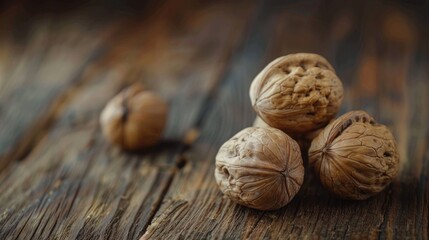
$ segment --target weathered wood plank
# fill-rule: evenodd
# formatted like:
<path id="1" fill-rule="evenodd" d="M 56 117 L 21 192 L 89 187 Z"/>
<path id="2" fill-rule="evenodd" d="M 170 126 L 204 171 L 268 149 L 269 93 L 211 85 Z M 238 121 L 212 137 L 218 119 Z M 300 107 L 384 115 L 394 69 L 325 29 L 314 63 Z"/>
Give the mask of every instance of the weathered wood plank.
<path id="1" fill-rule="evenodd" d="M 0 170 L 4 169 L 11 161 L 18 160 L 25 156 L 37 140 L 41 137 L 43 130 L 50 126 L 54 112 L 62 103 L 61 95 L 70 86 L 77 84 L 85 67 L 99 57 L 103 51 L 102 40 L 113 30 L 109 27 L 95 30 L 74 24 L 64 26 L 58 22 L 54 24 L 46 20 L 31 28 L 28 43 L 24 50 L 8 51 L 5 58 L 9 62 L 15 62 L 15 64 L 1 74 L 0 79 L 1 86 L 0 91 Z M 14 49 L 21 47 L 15 45 L 15 41 L 8 41 L 1 48 Z"/>
<path id="2" fill-rule="evenodd" d="M 239 41 L 247 19 L 253 8 L 252 4 L 235 4 L 231 7 L 222 3 L 213 3 L 206 5 L 181 6 L 179 2 L 172 1 L 160 8 L 150 21 L 124 26 L 123 36 L 111 40 L 111 49 L 98 61 L 86 67 L 79 80 L 82 84 L 68 88 L 63 97 L 63 106 L 55 112 L 54 120 L 46 135 L 22 162 L 17 162 L 0 174 L 0 239 L 28 238 L 89 239 L 97 238 L 124 239 L 135 239 L 141 236 L 157 210 L 174 176 L 181 164 L 180 156 L 185 146 L 181 141 L 184 135 L 197 121 L 204 101 L 217 86 L 217 82 Z M 105 103 L 125 85 L 136 81 L 142 81 L 169 99 L 172 111 L 166 136 L 170 140 L 149 151 L 126 154 L 108 145 L 99 134 L 98 116 Z M 154 56 L 159 56 L 163 61 L 154 61 Z M 185 63 L 194 68 L 183 67 Z M 213 37 L 212 30 L 219 34 Z M 176 25 L 178 18 L 184 19 Z M 188 114 L 178 114 L 186 110 Z"/>
<path id="3" fill-rule="evenodd" d="M 329 239 L 428 238 L 428 152 L 423 146 L 427 145 L 428 129 L 422 124 L 428 120 L 429 114 L 425 104 L 429 88 L 426 80 L 428 72 L 423 59 L 410 60 L 418 56 L 415 49 L 407 47 L 398 52 L 398 45 L 407 45 L 409 35 L 401 39 L 402 31 L 412 31 L 412 25 L 393 33 L 398 39 L 386 39 L 377 34 L 383 27 L 383 21 L 392 13 L 390 8 L 384 11 L 375 3 L 351 6 L 345 10 L 351 16 L 332 13 L 331 21 L 324 19 L 301 18 L 294 14 L 307 6 L 303 3 L 276 9 L 263 8 L 243 49 L 236 57 L 215 102 L 206 106 L 211 108 L 201 122 L 201 136 L 190 151 L 185 153 L 189 160 L 184 169 L 175 176 L 162 206 L 142 239 L 242 239 L 325 238 Z M 251 80 L 268 61 L 279 55 L 295 51 L 321 51 L 330 58 L 345 83 L 346 93 L 353 97 L 346 97 L 342 112 L 363 107 L 393 130 L 399 141 L 404 168 L 399 178 L 382 193 L 365 201 L 348 201 L 337 199 L 326 192 L 318 182 L 309 168 L 306 172 L 305 182 L 300 192 L 290 204 L 277 211 L 261 212 L 236 205 L 220 193 L 214 179 L 214 157 L 221 144 L 239 130 L 250 125 L 254 118 L 248 98 L 248 88 Z M 365 62 L 358 65 L 340 61 L 344 58 L 360 57 Z M 338 31 L 338 38 L 333 38 L 334 34 L 321 35 L 320 28 L 329 33 Z M 381 53 L 377 50 L 385 45 L 390 46 Z M 292 35 L 299 30 L 300 41 Z M 350 21 L 341 27 L 341 21 Z M 361 21 L 365 12 L 365 23 Z M 313 12 L 311 16 L 321 16 Z"/>
<path id="4" fill-rule="evenodd" d="M 107 48 L 106 39 L 118 38 L 117 34 L 123 34 L 123 29 L 118 29 L 118 25 L 125 26 L 124 20 L 130 21 L 119 14 L 108 10 L 112 8 L 111 3 L 107 3 L 100 9 L 92 4 L 80 6 L 73 4 L 61 3 L 57 5 L 44 1 L 35 4 L 30 1 L 18 1 L 6 5 L 4 9 L 0 9 L 0 138 L 0 172 L 12 162 L 24 158 L 36 142 L 41 139 L 54 120 L 59 108 L 66 104 L 64 96 L 69 95 L 78 85 L 84 85 L 82 76 L 88 65 L 92 65 L 106 53 Z M 140 22 L 153 14 L 146 12 L 150 9 L 140 12 L 144 16 L 139 18 Z M 146 1 L 147 7 L 156 7 L 155 2 Z M 75 14 L 66 14 L 73 11 Z"/>
<path id="5" fill-rule="evenodd" d="M 18 239 L 76 238 L 83 239 L 136 239 L 146 231 L 145 238 L 161 239 L 178 238 L 200 239 L 211 238 L 267 238 L 428 238 L 429 190 L 428 112 L 427 107 L 429 88 L 427 80 L 429 72 L 427 47 L 419 45 L 419 37 L 427 41 L 427 30 L 416 24 L 410 14 L 395 5 L 384 6 L 376 2 L 335 3 L 315 2 L 286 3 L 261 1 L 256 18 L 251 14 L 255 3 L 187 3 L 172 0 L 159 4 L 149 16 L 135 18 L 122 22 L 113 37 L 92 40 L 97 43 L 85 51 L 78 51 L 69 64 L 79 63 L 56 75 L 60 80 L 52 85 L 55 74 L 44 79 L 56 65 L 54 49 L 68 56 L 67 51 L 60 47 L 63 39 L 76 39 L 82 32 L 72 27 L 65 29 L 56 37 L 51 35 L 59 27 L 53 22 L 43 21 L 27 33 L 19 48 L 0 49 L 0 71 L 0 114 L 13 99 L 18 99 L 18 106 L 27 102 L 12 94 L 37 91 L 43 86 L 48 97 L 37 97 L 30 115 L 12 114 L 0 119 L 0 124 L 6 123 L 31 139 L 22 151 L 14 150 L 24 143 L 21 136 L 3 135 L 14 143 L 8 143 L 19 160 L 11 155 L 2 155 L 12 164 L 0 174 L 0 239 Z M 341 112 L 362 107 L 392 129 L 398 140 L 404 162 L 401 176 L 386 191 L 367 201 L 357 202 L 338 200 L 326 193 L 308 169 L 304 186 L 296 198 L 286 207 L 277 211 L 261 212 L 238 206 L 222 196 L 213 180 L 214 157 L 219 146 L 236 132 L 252 123 L 255 116 L 248 101 L 248 88 L 251 80 L 262 67 L 275 57 L 297 51 L 317 52 L 326 56 L 336 68 L 346 87 L 346 98 Z M 152 150 L 139 153 L 124 153 L 107 145 L 100 135 L 97 118 L 106 101 L 127 84 L 140 80 L 167 98 L 171 104 L 171 116 L 166 134 L 167 141 Z M 200 138 L 188 151 L 181 140 L 187 131 L 193 128 L 202 133 Z M 95 49 L 106 49 L 96 60 L 80 63 L 79 58 Z M 239 44 L 244 24 L 249 26 L 245 41 Z M 13 44 L 0 36 L 1 47 Z M 47 118 L 40 118 L 40 113 L 47 113 Z M 17 117 L 31 117 L 23 120 Z"/>

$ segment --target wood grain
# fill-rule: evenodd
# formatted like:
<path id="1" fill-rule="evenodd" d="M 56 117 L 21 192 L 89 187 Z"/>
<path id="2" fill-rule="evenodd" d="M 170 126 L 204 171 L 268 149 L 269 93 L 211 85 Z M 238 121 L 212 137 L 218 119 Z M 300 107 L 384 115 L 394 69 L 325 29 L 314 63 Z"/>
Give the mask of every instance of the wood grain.
<path id="1" fill-rule="evenodd" d="M 2 136 L 0 142 L 0 169 L 8 164 L 7 159 L 13 159 L 20 158 L 25 155 L 29 148 L 39 136 L 40 130 L 46 128 L 51 120 L 52 110 L 60 105 L 62 100 L 60 96 L 62 92 L 67 90 L 71 85 L 77 84 L 84 68 L 98 57 L 103 50 L 100 41 L 107 32 L 93 32 L 92 34 L 100 34 L 99 38 L 94 38 L 89 31 L 71 26 L 64 28 L 57 26 L 53 26 L 49 23 L 41 23 L 34 31 L 34 36 L 30 36 L 28 47 L 24 52 L 15 56 L 10 56 L 16 62 L 1 79 L 2 86 L 1 91 L 2 113 L 0 117 L 0 132 Z M 51 41 L 60 41 L 62 42 L 47 49 L 46 45 Z M 61 37 L 68 41 L 61 41 Z M 3 46 L 7 48 L 15 46 Z M 110 31 L 106 29 L 100 31 Z"/>
<path id="2" fill-rule="evenodd" d="M 22 162 L 16 162 L 2 173 L 0 220 L 1 229 L 0 236 L 5 239 L 38 238 L 83 239 L 104 238 L 121 239 L 125 238 L 134 239 L 140 237 L 158 208 L 174 174 L 183 163 L 180 156 L 185 146 L 181 140 L 184 135 L 198 119 L 199 110 L 206 98 L 215 87 L 219 72 L 222 72 L 241 35 L 236 29 L 243 29 L 245 22 L 240 19 L 249 15 L 252 5 L 236 6 L 232 9 L 225 9 L 225 5 L 197 6 L 186 13 L 181 32 L 176 32 L 171 23 L 179 16 L 184 17 L 182 12 L 172 13 L 168 3 L 160 9 L 150 22 L 136 24 L 128 29 L 130 35 L 111 39 L 111 50 L 100 59 L 92 64 L 86 64 L 80 80 L 81 84 L 71 87 L 61 96 L 63 103 L 55 112 L 50 128 L 42 139 Z M 101 138 L 98 123 L 98 116 L 105 103 L 125 85 L 134 81 L 142 81 L 152 88 L 169 98 L 173 116 L 186 107 L 191 114 L 172 118 L 165 135 L 168 141 L 149 151 L 126 154 L 110 146 Z M 183 58 L 168 58 L 169 62 L 149 62 L 152 56 L 177 56 L 177 42 L 185 40 L 190 42 L 181 43 L 187 48 L 180 49 Z M 209 31 L 200 31 L 201 26 L 207 26 L 218 29 L 220 33 L 217 38 L 212 36 Z M 165 38 L 165 45 L 154 47 L 147 36 L 152 36 L 161 41 Z M 130 43 L 139 44 L 129 53 L 118 49 L 122 45 L 129 46 Z M 186 68 L 176 68 L 184 62 L 196 68 Z M 165 77 L 168 84 L 161 82 L 152 76 Z M 238 16 L 233 10 L 239 7 L 242 11 Z M 223 22 L 216 19 L 219 15 L 223 16 Z M 227 22 L 234 22 L 228 27 L 224 27 Z M 136 35 L 141 38 L 140 42 L 135 39 Z M 211 12 L 207 13 L 207 7 L 211 7 Z M 152 28 L 146 24 L 156 24 Z M 228 34 L 229 39 L 222 38 Z"/>
<path id="3" fill-rule="evenodd" d="M 270 17 L 281 23 L 292 22 L 302 28 L 305 39 L 317 39 L 319 45 L 309 42 L 295 43 L 302 52 L 308 49 L 315 52 L 327 51 L 329 56 L 334 57 L 334 64 L 347 86 L 354 85 L 354 71 L 348 68 L 355 67 L 335 62 L 338 53 L 349 50 L 344 48 L 351 41 L 349 37 L 362 29 L 351 30 L 337 39 L 325 39 L 316 34 L 319 28 L 334 32 L 327 26 L 320 26 L 310 18 L 302 19 L 289 13 L 290 9 L 280 10 L 278 15 L 267 13 L 268 9 L 263 9 L 259 19 L 260 29 L 256 24 L 243 51 L 226 77 L 228 84 L 222 88 L 202 128 L 202 136 L 189 152 L 189 163 L 174 179 L 163 205 L 142 239 L 172 238 L 177 239 L 204 239 L 208 238 L 231 239 L 246 239 L 321 238 L 334 239 L 351 238 L 355 239 L 394 238 L 405 238 L 413 236 L 419 238 L 427 238 L 427 209 L 424 205 L 429 199 L 423 183 L 418 184 L 417 180 L 425 182 L 427 174 L 427 150 L 420 149 L 419 156 L 414 156 L 412 165 L 420 163 L 419 170 L 411 186 L 422 186 L 419 190 L 407 190 L 406 184 L 409 174 L 404 171 L 401 177 L 382 193 L 366 201 L 347 201 L 338 199 L 328 194 L 316 180 L 311 170 L 307 169 L 305 182 L 300 192 L 288 206 L 277 211 L 263 212 L 250 209 L 234 204 L 220 193 L 213 177 L 214 165 L 214 157 L 219 146 L 237 131 L 250 125 L 254 116 L 247 98 L 247 91 L 250 80 L 257 72 L 242 71 L 244 64 L 244 69 L 261 69 L 262 62 L 247 60 L 247 54 L 264 51 L 252 47 L 256 45 L 262 49 L 267 46 L 272 55 L 256 55 L 253 59 L 272 59 L 284 49 L 289 50 L 287 43 L 293 33 L 285 27 L 279 29 L 277 34 L 265 26 L 274 26 Z M 369 91 L 379 89 L 372 99 L 362 98 L 369 95 L 366 89 L 348 90 L 353 92 L 353 98 L 363 109 L 367 108 L 396 132 L 400 146 L 411 141 L 404 132 L 413 125 L 410 121 L 400 119 L 410 112 L 411 105 L 404 104 L 406 96 L 402 96 L 398 112 L 388 112 L 394 108 L 388 101 L 395 101 L 395 95 L 408 95 L 411 91 L 405 85 L 411 85 L 407 77 L 388 72 L 388 76 L 378 73 L 381 78 L 374 83 L 386 85 L 378 87 L 369 87 Z M 380 59 L 379 53 L 375 53 L 377 57 L 376 62 L 392 61 L 398 64 L 400 73 L 414 70 L 413 64 L 397 57 Z M 393 76 L 404 83 L 394 93 L 388 83 Z M 410 164 L 407 156 L 413 151 L 406 147 L 401 150 L 406 165 Z M 346 98 L 345 110 L 350 110 L 358 106 Z M 266 34 L 272 36 L 268 42 L 259 42 L 258 36 Z M 406 49 L 400 56 L 411 56 L 416 54 L 413 49 Z M 427 138 L 427 129 L 419 134 L 420 138 Z M 372 6 L 356 6 L 368 12 Z M 380 46 L 386 41 L 376 39 L 374 43 Z M 388 70 L 388 66 L 380 66 L 376 71 Z M 378 13 L 372 12 L 369 17 L 377 18 Z M 345 16 L 338 16 L 339 20 L 333 18 L 332 23 L 341 20 Z M 362 58 L 366 59 L 366 54 L 374 55 L 372 52 L 364 52 Z M 410 199 L 410 191 L 419 192 Z M 413 79 L 423 84 L 425 78 Z M 427 110 L 420 109 L 422 115 L 427 116 Z M 372 81 L 362 76 L 361 81 Z M 352 20 L 359 16 L 346 16 Z M 350 26 L 357 26 L 353 21 Z M 349 57 L 353 56 L 352 48 Z M 364 47 L 369 43 L 363 42 Z"/>
<path id="4" fill-rule="evenodd" d="M 429 149 L 429 112 L 427 108 L 429 89 L 429 50 L 424 43 L 429 41 L 429 32 L 426 27 L 428 4 L 417 0 L 412 4 L 387 1 L 260 1 L 254 2 L 224 1 L 163 1 L 108 3 L 93 0 L 82 6 L 76 3 L 50 5 L 49 1 L 34 3 L 19 1 L 0 10 L 0 239 L 150 239 L 427 239 L 429 235 Z M 360 109 L 365 110 L 391 129 L 397 139 L 402 162 L 401 175 L 385 191 L 365 201 L 346 201 L 335 198 L 322 188 L 311 169 L 307 168 L 303 187 L 290 204 L 277 211 L 257 211 L 235 204 L 221 194 L 214 180 L 214 158 L 220 145 L 244 127 L 251 126 L 256 116 L 250 105 L 248 90 L 253 77 L 274 58 L 293 52 L 313 52 L 323 55 L 332 63 L 345 87 L 345 98 L 339 113 Z M 108 100 L 123 88 L 137 80 L 166 97 L 171 108 L 165 141 L 152 149 L 139 152 L 123 152 L 107 144 L 100 134 L 98 115 Z"/>

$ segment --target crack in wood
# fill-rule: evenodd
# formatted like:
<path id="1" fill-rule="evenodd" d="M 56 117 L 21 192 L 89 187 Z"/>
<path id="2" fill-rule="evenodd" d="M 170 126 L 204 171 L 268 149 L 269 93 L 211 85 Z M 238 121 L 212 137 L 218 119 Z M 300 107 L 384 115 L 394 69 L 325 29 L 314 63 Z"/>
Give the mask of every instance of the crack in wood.
<path id="1" fill-rule="evenodd" d="M 247 43 L 248 35 L 241 33 L 238 42 L 231 45 L 232 33 L 242 25 L 207 24 L 206 17 L 216 15 L 215 21 L 222 21 L 227 3 L 204 8 L 197 14 L 188 14 L 197 8 L 189 8 L 181 1 L 168 1 L 165 5 L 168 10 L 161 15 L 151 31 L 146 30 L 151 24 L 138 26 L 147 32 L 118 47 L 128 46 L 132 52 L 130 60 L 115 56 L 106 57 L 102 51 L 102 58 L 131 65 L 148 53 L 150 60 L 141 65 L 136 64 L 129 75 L 121 76 L 125 79 L 110 81 L 101 87 L 94 82 L 109 80 L 98 75 L 91 79 L 74 79 L 66 86 L 73 90 L 58 92 L 46 118 L 39 118 L 24 134 L 37 133 L 41 135 L 29 141 L 22 151 L 13 155 L 27 160 L 5 166 L 0 178 L 1 188 L 0 236 L 19 239 L 32 236 L 36 238 L 138 238 L 143 232 L 147 238 L 220 238 L 233 239 L 245 236 L 257 238 L 362 238 L 405 237 L 411 235 L 427 237 L 429 196 L 427 182 L 429 152 L 424 153 L 428 133 L 419 131 L 427 120 L 427 112 L 421 102 L 427 91 L 426 84 L 421 76 L 412 77 L 411 88 L 397 76 L 403 71 L 418 69 L 397 57 L 405 50 L 389 39 L 382 27 L 382 35 L 367 33 L 371 36 L 370 45 L 377 48 L 383 39 L 383 47 L 376 56 L 368 56 L 383 63 L 376 66 L 377 90 L 370 92 L 367 68 L 355 83 L 355 73 L 346 66 L 359 66 L 355 59 L 367 59 L 369 51 L 357 40 L 362 14 L 354 12 L 356 2 L 349 8 L 336 1 L 334 14 L 327 15 L 324 11 L 332 7 L 331 3 L 318 5 L 314 11 L 304 3 L 295 3 L 282 6 L 267 3 L 257 12 L 265 13 L 264 18 L 254 15 L 228 19 L 227 23 L 246 22 L 246 28 L 256 30 Z M 364 202 L 354 203 L 331 199 L 313 179 L 289 206 L 271 213 L 257 213 L 234 204 L 219 193 L 211 172 L 217 144 L 255 115 L 246 108 L 247 91 L 244 86 L 252 80 L 251 72 L 267 60 L 300 49 L 321 51 L 340 64 L 339 74 L 346 76 L 345 86 L 360 86 L 345 103 L 343 110 L 364 106 L 371 101 L 377 102 L 376 107 L 368 107 L 398 130 L 407 162 L 406 171 L 384 194 Z M 92 146 L 100 152 L 91 152 L 68 161 L 69 151 L 91 151 L 79 145 L 67 147 L 80 141 L 84 135 L 78 135 L 61 146 L 55 145 L 55 141 L 66 139 L 76 127 L 94 120 L 101 105 L 94 107 L 76 107 L 84 116 L 71 124 L 62 122 L 61 116 L 70 104 L 92 103 L 92 99 L 78 102 L 76 97 L 83 91 L 90 95 L 96 90 L 106 98 L 121 87 L 120 82 L 152 78 L 158 75 L 169 78 L 163 85 L 173 84 L 166 96 L 174 92 L 175 116 L 183 114 L 185 108 L 191 113 L 175 122 L 167 133 L 175 136 L 192 126 L 203 135 L 196 143 L 194 135 L 179 145 L 163 145 L 152 152 L 129 154 L 106 151 L 107 147 Z M 377 3 L 370 3 L 366 8 L 375 8 L 366 17 L 367 24 L 377 26 L 378 20 L 391 12 L 377 12 Z M 422 123 L 415 125 L 417 120 L 385 112 L 396 103 L 401 103 L 397 108 L 404 116 L 413 111 Z M 180 51 L 147 51 L 159 44 L 163 49 L 171 44 Z M 222 37 L 214 38 L 204 30 L 212 26 Z M 237 71 L 231 61 L 238 56 L 243 63 Z M 146 39 L 151 39 L 145 48 L 136 48 Z M 186 81 L 187 87 L 176 82 L 176 77 Z M 101 66 L 96 75 L 113 66 Z M 171 58 L 184 53 L 184 61 Z M 65 128 L 71 131 L 55 135 L 57 131 Z M 49 168 L 39 167 L 44 158 Z M 98 125 L 92 122 L 91 128 L 99 132 Z M 411 106 L 415 107 L 405 114 L 401 111 Z M 360 95 L 376 93 L 362 100 Z M 410 127 L 410 139 L 403 131 Z M 91 136 L 91 141 L 101 140 L 99 136 Z M 58 147 L 63 153 L 49 152 Z M 209 83 L 197 89 L 192 85 Z M 146 165 L 141 168 L 135 168 L 137 162 Z M 150 64 L 139 74 L 143 64 Z M 49 154 L 38 154 L 39 148 Z M 296 36 L 305 36 L 299 43 Z M 40 138 L 50 141 L 36 143 Z M 409 93 L 417 100 L 406 98 Z M 158 9 L 152 10 L 152 15 L 158 14 Z M 189 52 L 186 47 L 199 49 Z M 6 106 L 1 105 L 0 112 L 4 111 Z M 156 71 L 161 66 L 165 72 Z M 138 28 L 126 28 L 125 32 Z M 243 72 L 228 75 L 232 71 Z M 391 57 L 396 61 L 385 61 Z M 235 28 L 232 32 L 224 29 Z M 174 14 L 183 10 L 184 14 Z"/>

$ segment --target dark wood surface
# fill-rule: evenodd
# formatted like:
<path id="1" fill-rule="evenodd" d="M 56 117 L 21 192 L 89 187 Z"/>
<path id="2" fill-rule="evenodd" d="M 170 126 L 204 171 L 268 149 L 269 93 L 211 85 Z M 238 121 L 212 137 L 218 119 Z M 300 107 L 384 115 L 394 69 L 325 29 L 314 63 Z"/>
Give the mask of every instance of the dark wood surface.
<path id="1" fill-rule="evenodd" d="M 129 1 L 75 1 L 68 3 L 17 1 L 3 4 L 0 14 L 0 239 L 220 239 L 428 239 L 429 219 L 429 131 L 428 127 L 429 117 L 429 4 L 423 1 L 396 2 L 392 1 L 192 1 L 167 0 L 136 3 Z M 385 191 L 365 201 L 347 201 L 336 198 L 324 190 L 308 168 L 303 187 L 291 203 L 280 210 L 263 212 L 239 206 L 222 196 L 214 180 L 214 158 L 220 145 L 241 129 L 251 125 L 255 117 L 248 95 L 249 86 L 255 75 L 274 58 L 293 52 L 314 52 L 325 56 L 335 68 L 345 87 L 345 98 L 340 112 L 363 109 L 390 128 L 396 137 L 401 157 L 401 174 Z M 139 80 L 169 100 L 171 110 L 164 141 L 156 147 L 137 153 L 126 153 L 109 145 L 101 136 L 98 117 L 106 102 L 124 87 Z M 198 139 L 188 142 L 183 140 L 196 135 Z"/>

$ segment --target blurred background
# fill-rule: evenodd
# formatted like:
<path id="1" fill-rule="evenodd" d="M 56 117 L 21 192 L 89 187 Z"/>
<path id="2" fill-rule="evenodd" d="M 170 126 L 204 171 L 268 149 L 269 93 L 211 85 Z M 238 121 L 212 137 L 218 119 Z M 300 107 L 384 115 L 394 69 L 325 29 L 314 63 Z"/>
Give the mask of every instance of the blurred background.
<path id="1" fill-rule="evenodd" d="M 297 236 L 318 236 L 321 232 L 328 238 L 346 238 L 347 234 L 385 238 L 393 236 L 427 235 L 429 154 L 427 147 L 429 138 L 429 43 L 429 2 L 421 0 L 397 1 L 318 1 L 240 1 L 160 0 L 143 1 L 97 0 L 93 1 L 18 0 L 0 2 L 0 236 L 17 238 L 21 236 L 69 238 L 109 236 L 113 239 L 138 238 L 144 233 L 156 215 L 160 215 L 160 224 L 150 230 L 163 237 L 182 231 L 204 239 L 224 231 L 232 238 L 238 238 L 249 229 L 259 228 L 261 233 L 285 235 L 293 232 Z M 391 129 L 397 140 L 403 166 L 401 174 L 387 190 L 368 201 L 353 203 L 330 197 L 309 173 L 301 192 L 287 208 L 265 215 L 239 207 L 223 200 L 213 177 L 215 155 L 221 144 L 241 129 L 251 125 L 256 116 L 250 104 L 248 92 L 251 81 L 267 64 L 277 57 L 296 52 L 312 52 L 325 56 L 334 67 L 345 88 L 344 100 L 339 113 L 362 108 Z M 179 144 L 166 141 L 157 148 L 138 156 L 123 153 L 108 145 L 101 136 L 98 123 L 99 114 L 109 99 L 125 87 L 136 82 L 141 82 L 167 99 L 170 105 L 170 115 L 165 137 Z M 198 140 L 190 147 L 180 142 L 190 131 Z M 159 214 L 169 209 L 168 204 L 181 211 Z M 65 214 L 57 209 L 67 209 Z"/>
<path id="2" fill-rule="evenodd" d="M 393 1 L 199 1 L 192 0 L 136 1 L 108 1 L 2 1 L 0 12 L 0 134 L 0 155 L 6 154 L 31 125 L 33 129 L 42 127 L 55 118 L 52 114 L 58 106 L 67 105 L 75 91 L 91 86 L 100 81 L 114 80 L 102 87 L 115 91 L 135 81 L 142 81 L 148 86 L 172 101 L 179 95 L 183 103 L 173 109 L 173 114 L 183 112 L 183 107 L 195 99 L 215 98 L 218 86 L 235 78 L 241 79 L 242 89 L 243 108 L 250 109 L 247 92 L 250 82 L 261 69 L 274 58 L 294 52 L 314 52 L 325 56 L 335 67 L 345 86 L 345 100 L 341 110 L 364 109 L 386 124 L 392 124 L 392 119 L 405 122 L 410 121 L 412 108 L 428 102 L 427 95 L 429 24 L 429 3 L 423 0 Z M 70 110 L 60 113 L 67 124 L 77 124 L 96 117 L 98 112 L 96 107 L 78 111 Z M 398 123 L 394 134 L 404 134 L 403 139 L 408 138 L 407 124 Z M 169 132 L 172 137 L 182 134 L 184 130 L 171 125 Z M 189 116 L 201 114 L 197 108 L 188 108 Z M 103 93 L 94 92 L 89 98 L 96 98 Z M 240 119 L 244 125 L 251 123 L 251 119 Z M 73 102 L 88 101 L 77 98 Z M 40 121 L 39 113 L 45 113 Z"/>

